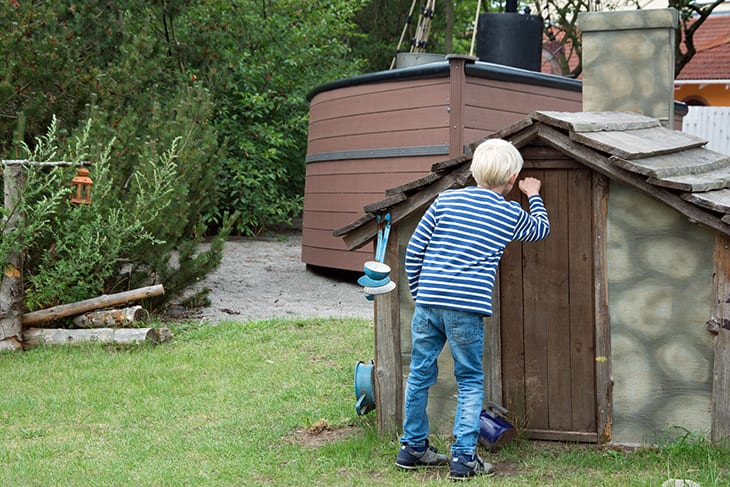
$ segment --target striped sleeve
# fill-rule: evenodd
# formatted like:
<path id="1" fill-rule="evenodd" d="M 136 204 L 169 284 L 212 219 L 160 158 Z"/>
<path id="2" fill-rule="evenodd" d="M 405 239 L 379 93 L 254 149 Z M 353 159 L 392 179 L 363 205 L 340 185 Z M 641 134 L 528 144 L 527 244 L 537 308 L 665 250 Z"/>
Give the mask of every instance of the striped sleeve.
<path id="1" fill-rule="evenodd" d="M 416 299 L 419 280 L 424 259 L 428 245 L 436 225 L 435 217 L 436 213 L 435 208 L 438 203 L 437 199 L 428 209 L 421 219 L 410 239 L 406 249 L 405 260 L 405 268 L 408 280 L 409 290 L 414 300 Z"/>
<path id="2" fill-rule="evenodd" d="M 529 213 L 523 211 L 515 227 L 514 239 L 522 241 L 536 241 L 546 238 L 550 232 L 550 225 L 548 215 L 542 199 L 539 195 L 534 195 L 529 198 Z"/>

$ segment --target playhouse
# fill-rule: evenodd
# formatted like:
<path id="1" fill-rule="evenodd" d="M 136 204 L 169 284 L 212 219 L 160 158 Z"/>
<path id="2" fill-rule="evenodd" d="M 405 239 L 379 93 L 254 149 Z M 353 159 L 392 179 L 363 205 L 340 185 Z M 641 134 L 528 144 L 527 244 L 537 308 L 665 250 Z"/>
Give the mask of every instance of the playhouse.
<path id="1" fill-rule="evenodd" d="M 485 365 L 487 398 L 507 406 L 514 422 L 529 438 L 591 442 L 647 443 L 665 434 L 692 432 L 719 440 L 730 435 L 730 190 L 730 157 L 705 149 L 706 141 L 670 128 L 675 117 L 671 80 L 656 76 L 672 66 L 671 51 L 676 11 L 664 10 L 582 16 L 585 49 L 610 48 L 611 56 L 593 55 L 596 67 L 587 66 L 584 81 L 584 112 L 540 110 L 488 136 L 507 139 L 520 149 L 525 160 L 522 176 L 531 175 L 543 180 L 543 196 L 552 222 L 551 236 L 542 242 L 509 245 L 500 265 L 494 315 L 486 320 Z M 464 153 L 434 163 L 427 175 L 387 189 L 378 201 L 367 201 L 364 216 L 335 231 L 348 249 L 364 248 L 377 233 L 376 216 L 389 214 L 393 225 L 385 259 L 399 285 L 394 291 L 375 297 L 375 378 L 382 393 L 378 403 L 378 425 L 399 427 L 402 404 L 402 383 L 407 372 L 413 304 L 402 269 L 405 246 L 422 213 L 439 192 L 470 184 L 470 154 L 478 140 Z M 448 435 L 455 405 L 453 376 L 448 352 L 440 358 L 439 382 L 432 389 L 428 413 L 436 430 Z M 639 100 L 616 96 L 616 91 L 646 95 Z M 649 76 L 656 81 L 650 90 L 639 89 Z M 606 65 L 613 66 L 614 77 L 605 77 Z M 622 43 L 609 42 L 618 29 Z M 507 196 L 519 200 L 519 191 Z"/>
<path id="2" fill-rule="evenodd" d="M 656 119 L 622 112 L 538 112 L 492 136 L 506 138 L 519 147 L 525 159 L 523 175 L 532 175 L 543 180 L 543 194 L 552 224 L 551 236 L 541 243 L 509 244 L 501 265 L 497 300 L 485 349 L 488 397 L 506 406 L 528 437 L 590 442 L 611 440 L 631 443 L 651 440 L 656 433 L 676 425 L 701 434 L 711 431 L 713 332 L 718 332 L 712 281 L 720 278 L 715 268 L 727 260 L 725 242 L 730 233 L 726 189 L 715 189 L 727 183 L 730 158 L 702 148 L 703 140 L 663 127 Z M 434 165 L 432 175 L 387 192 L 391 196 L 399 192 L 406 198 L 392 206 L 387 197 L 377 211 L 390 213 L 397 231 L 398 245 L 392 249 L 395 270 L 400 268 L 408 239 L 426 206 L 442 190 L 469 184 L 469 157 L 459 157 Z M 449 421 L 453 405 L 450 363 L 448 357 L 440 363 L 441 374 L 430 414 Z M 403 273 L 399 273 L 399 288 L 384 299 L 397 300 L 400 323 L 409 324 L 413 308 Z M 370 240 L 369 224 L 365 217 L 342 232 L 347 246 L 358 246 Z M 410 340 L 408 326 L 401 326 L 402 361 L 407 365 Z M 509 196 L 520 199 L 517 190 Z"/>

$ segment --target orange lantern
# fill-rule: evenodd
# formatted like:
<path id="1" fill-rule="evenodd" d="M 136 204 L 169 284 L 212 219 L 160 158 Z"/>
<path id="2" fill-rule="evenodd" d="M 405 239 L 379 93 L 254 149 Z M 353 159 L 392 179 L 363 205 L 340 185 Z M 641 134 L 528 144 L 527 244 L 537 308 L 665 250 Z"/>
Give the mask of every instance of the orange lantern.
<path id="1" fill-rule="evenodd" d="M 77 175 L 73 178 L 71 183 L 75 186 L 75 195 L 72 193 L 71 201 L 72 203 L 81 204 L 91 204 L 91 188 L 93 184 L 92 179 L 88 177 L 90 172 L 84 167 L 78 169 Z"/>

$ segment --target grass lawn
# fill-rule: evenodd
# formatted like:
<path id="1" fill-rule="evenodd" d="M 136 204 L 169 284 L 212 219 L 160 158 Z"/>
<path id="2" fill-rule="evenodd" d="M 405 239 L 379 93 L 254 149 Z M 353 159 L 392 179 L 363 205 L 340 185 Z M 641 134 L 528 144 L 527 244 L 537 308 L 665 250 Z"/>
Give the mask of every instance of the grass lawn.
<path id="1" fill-rule="evenodd" d="M 198 486 L 287 485 L 296 486 L 442 485 L 445 481 L 448 467 L 415 473 L 398 471 L 393 464 L 398 447 L 397 440 L 380 440 L 375 433 L 375 413 L 356 416 L 353 377 L 356 361 L 372 359 L 373 327 L 366 321 L 329 319 L 210 324 L 192 323 L 167 324 L 176 336 L 172 342 L 158 346 L 117 347 L 97 345 L 50 347 L 0 355 L 0 373 L 4 379 L 0 387 L 0 486 Z M 730 485 L 730 449 L 714 447 L 701 438 L 686 436 L 655 448 L 626 452 L 600 447 L 516 440 L 496 454 L 481 453 L 499 469 L 495 478 L 473 480 L 470 485 L 520 486 L 659 486 L 669 478 L 690 478 L 703 486 Z M 449 447 L 446 438 L 434 438 L 434 443 L 444 451 Z"/>

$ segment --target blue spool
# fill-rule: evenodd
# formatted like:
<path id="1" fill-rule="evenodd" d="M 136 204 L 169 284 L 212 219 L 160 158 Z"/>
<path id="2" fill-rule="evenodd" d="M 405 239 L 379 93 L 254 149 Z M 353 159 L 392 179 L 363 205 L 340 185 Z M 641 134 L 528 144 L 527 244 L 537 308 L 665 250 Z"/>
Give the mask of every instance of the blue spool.
<path id="1" fill-rule="evenodd" d="M 367 275 L 363 275 L 357 280 L 358 284 L 364 287 L 378 287 L 386 285 L 391 281 L 389 275 L 382 279 L 377 280 L 371 278 Z"/>
<path id="2" fill-rule="evenodd" d="M 486 407 L 480 414 L 480 431 L 478 439 L 480 444 L 490 451 L 495 451 L 502 445 L 516 436 L 516 431 L 513 425 L 508 422 L 504 417 L 508 413 L 507 409 L 493 402 L 487 402 Z"/>
<path id="3" fill-rule="evenodd" d="M 356 402 L 355 409 L 358 415 L 364 415 L 375 409 L 374 363 L 371 359 L 367 364 L 361 361 L 356 364 L 354 378 Z"/>

